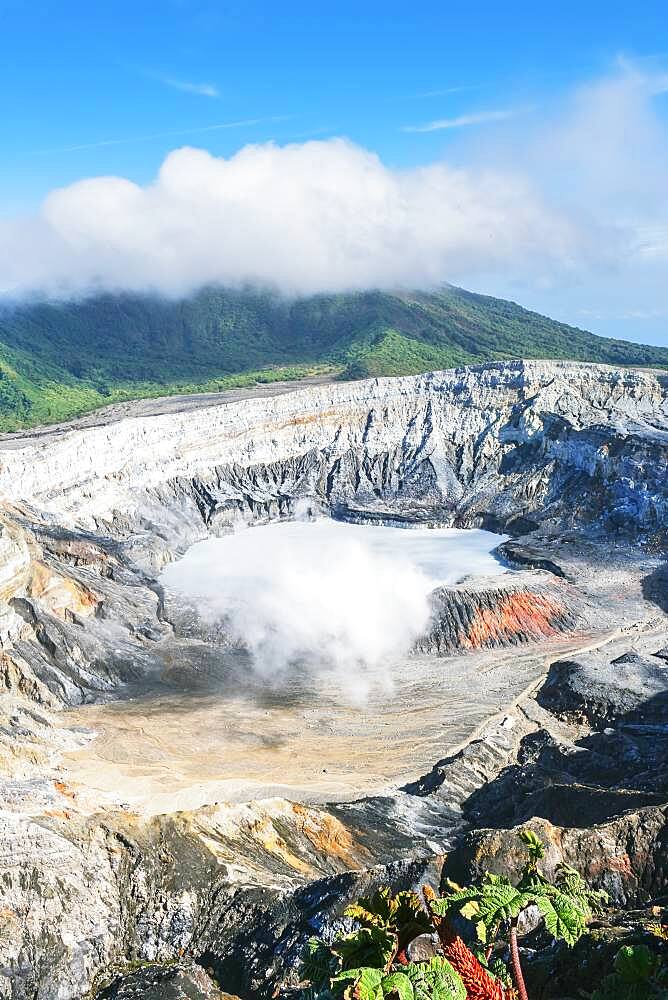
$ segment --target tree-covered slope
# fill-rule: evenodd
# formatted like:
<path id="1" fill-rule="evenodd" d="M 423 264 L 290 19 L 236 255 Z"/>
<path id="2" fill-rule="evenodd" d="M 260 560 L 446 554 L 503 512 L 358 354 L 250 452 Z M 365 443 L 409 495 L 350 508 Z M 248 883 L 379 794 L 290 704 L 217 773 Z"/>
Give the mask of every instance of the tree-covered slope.
<path id="1" fill-rule="evenodd" d="M 520 308 L 513 303 L 448 287 L 436 293 L 394 293 L 372 292 L 317 296 L 292 302 L 263 292 L 206 289 L 184 301 L 175 302 L 149 296 L 105 295 L 67 303 L 38 302 L 0 310 L 0 429 L 9 430 L 65 418 L 117 400 L 178 392 L 216 389 L 325 372 L 345 376 L 411 374 L 432 369 L 503 358 L 567 358 L 615 364 L 668 367 L 668 350 L 601 338 Z"/>

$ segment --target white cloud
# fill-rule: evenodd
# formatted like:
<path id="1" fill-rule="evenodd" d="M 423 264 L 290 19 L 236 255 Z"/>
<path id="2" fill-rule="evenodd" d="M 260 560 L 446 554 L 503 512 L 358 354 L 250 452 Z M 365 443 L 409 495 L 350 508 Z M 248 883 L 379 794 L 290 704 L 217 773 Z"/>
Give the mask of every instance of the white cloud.
<path id="1" fill-rule="evenodd" d="M 402 130 L 406 132 L 425 133 L 448 129 L 458 128 L 507 120 L 514 117 L 521 112 L 517 109 L 503 109 L 471 113 L 449 118 L 439 119 L 422 124 L 404 126 Z"/>
<path id="2" fill-rule="evenodd" d="M 0 224 L 0 245 L 7 248 L 0 274 L 0 286 L 10 290 L 44 288 L 53 293 L 92 287 L 149 288 L 177 295 L 204 283 L 266 283 L 294 293 L 388 285 L 432 285 L 474 270 L 504 268 L 511 259 L 524 270 L 551 273 L 576 260 L 583 237 L 573 222 L 548 209 L 526 179 L 485 170 L 463 171 L 441 163 L 406 171 L 389 170 L 375 155 L 340 138 L 279 147 L 272 144 L 245 147 L 230 159 L 216 158 L 203 150 L 185 147 L 168 155 L 155 181 L 145 188 L 119 177 L 96 177 L 50 193 L 38 218 Z"/>
<path id="3" fill-rule="evenodd" d="M 480 89 L 480 85 L 474 84 L 476 85 L 465 85 L 453 86 L 442 89 L 438 89 L 419 92 L 415 96 L 419 98 L 427 99 L 453 95 L 454 94 Z"/>
<path id="4" fill-rule="evenodd" d="M 617 313 L 659 308 L 665 299 L 665 234 L 668 229 L 668 142 L 666 126 L 654 104 L 661 80 L 625 66 L 613 76 L 580 89 L 551 114 L 509 123 L 501 136 L 479 137 L 472 153 L 459 147 L 456 166 L 444 161 L 409 169 L 388 168 L 375 154 L 344 139 L 246 146 L 228 159 L 186 146 L 167 156 L 155 180 L 144 187 L 121 177 L 92 177 L 50 193 L 37 215 L 0 222 L 0 290 L 13 295 L 35 291 L 66 295 L 97 289 L 155 290 L 177 296 L 207 283 L 261 283 L 292 293 L 383 287 L 430 287 L 449 281 L 515 297 L 573 320 L 585 309 L 601 312 L 609 299 Z"/>

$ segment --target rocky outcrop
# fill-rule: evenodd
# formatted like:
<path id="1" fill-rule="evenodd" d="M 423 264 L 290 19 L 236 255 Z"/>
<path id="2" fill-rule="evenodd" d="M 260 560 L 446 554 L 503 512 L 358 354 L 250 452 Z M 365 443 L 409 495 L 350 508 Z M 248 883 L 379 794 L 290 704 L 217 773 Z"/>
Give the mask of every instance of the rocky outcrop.
<path id="1" fill-rule="evenodd" d="M 559 862 L 575 867 L 593 886 L 607 891 L 614 905 L 638 905 L 661 895 L 668 883 L 668 866 L 667 862 L 668 830 L 666 807 L 630 811 L 607 823 L 584 828 L 555 826 L 545 819 L 533 818 L 525 824 L 538 835 L 546 846 L 546 855 L 540 869 L 551 879 Z M 507 875 L 512 878 L 518 876 L 526 859 L 526 852 L 513 831 L 479 829 L 465 837 L 457 849 L 449 854 L 442 876 L 462 884 L 478 879 L 486 871 Z"/>
<path id="2" fill-rule="evenodd" d="M 525 572 L 506 578 L 487 580 L 479 578 L 453 587 L 440 587 L 431 594 L 432 622 L 428 632 L 415 643 L 417 651 L 443 656 L 459 651 L 524 644 L 592 628 L 595 624 L 599 629 L 606 623 L 603 613 L 583 592 L 559 579 L 546 574 Z"/>
<path id="3" fill-rule="evenodd" d="M 572 712 L 564 712 L 570 689 L 559 690 L 554 681 L 570 671 L 571 662 L 556 660 L 534 697 L 521 702 L 521 711 L 510 714 L 504 726 L 473 743 L 454 758 L 445 760 L 407 790 L 415 794 L 451 800 L 456 793 L 451 780 L 465 765 L 471 773 L 469 794 L 460 802 L 463 818 L 473 827 L 494 827 L 501 830 L 540 817 L 558 826 L 582 829 L 606 822 L 627 811 L 660 806 L 668 800 L 668 669 L 662 665 L 652 674 L 653 686 L 643 694 L 638 688 L 645 669 L 642 665 L 658 639 L 651 631 L 646 636 L 617 638 L 580 659 L 591 658 L 598 667 L 595 686 L 588 687 L 594 710 L 591 720 L 583 713 L 581 692 L 576 688 Z M 627 711 L 620 710 L 621 671 L 628 669 L 631 706 Z"/>
<path id="4" fill-rule="evenodd" d="M 101 987 L 97 993 L 98 1000 L 231 1000 L 228 994 L 222 992 L 207 975 L 203 969 L 190 962 L 175 961 L 167 964 L 147 964 L 133 971 L 115 977 L 108 985 Z"/>
<path id="5" fill-rule="evenodd" d="M 32 820 L 6 814 L 0 817 L 0 877 L 3 888 L 3 908 L 0 912 L 0 996 L 20 1000 L 37 996 L 46 1000 L 82 996 L 103 969 L 130 963 L 173 961 L 185 953 L 210 970 L 227 990 L 270 995 L 277 979 L 287 976 L 318 921 L 338 919 L 346 904 L 367 888 L 389 880 L 406 887 L 424 880 L 437 884 L 442 860 L 426 842 L 434 827 L 425 808 L 422 837 L 408 830 L 405 813 L 392 800 L 373 800 L 331 810 L 277 800 L 231 806 L 223 804 L 146 821 L 137 815 L 116 813 L 86 818 L 65 807 L 58 815 L 42 815 Z M 391 856 L 405 858 L 400 862 L 386 862 Z"/>
<path id="6" fill-rule="evenodd" d="M 668 716 L 668 667 L 663 659 L 655 655 L 643 656 L 634 651 L 626 652 L 612 660 L 602 651 L 587 653 L 576 660 L 564 660 L 553 664 L 540 694 L 540 703 L 555 713 L 573 719 L 580 719 L 594 726 L 603 728 L 610 725 L 624 725 L 638 732 L 644 729 L 648 734 Z"/>

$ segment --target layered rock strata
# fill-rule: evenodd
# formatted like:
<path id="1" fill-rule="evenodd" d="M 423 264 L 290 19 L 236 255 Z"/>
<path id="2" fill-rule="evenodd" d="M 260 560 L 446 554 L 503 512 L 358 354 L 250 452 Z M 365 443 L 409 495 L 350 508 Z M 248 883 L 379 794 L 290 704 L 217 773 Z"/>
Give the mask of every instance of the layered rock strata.
<path id="1" fill-rule="evenodd" d="M 501 647 L 529 643 L 604 626 L 606 622 L 601 609 L 581 590 L 550 574 L 526 572 L 491 580 L 479 579 L 465 582 L 455 587 L 440 587 L 431 594 L 432 620 L 429 628 L 416 644 L 416 651 L 442 656 L 458 651 Z"/>

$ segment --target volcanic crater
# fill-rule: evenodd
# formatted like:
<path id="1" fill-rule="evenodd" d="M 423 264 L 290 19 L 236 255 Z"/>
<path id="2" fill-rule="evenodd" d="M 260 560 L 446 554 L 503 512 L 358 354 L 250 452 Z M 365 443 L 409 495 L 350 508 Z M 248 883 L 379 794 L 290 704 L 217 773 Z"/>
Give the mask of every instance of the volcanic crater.
<path id="1" fill-rule="evenodd" d="M 2 908 L 0 915 L 0 997 L 75 1000 L 136 961 L 188 961 L 226 990 L 263 997 L 293 978 L 296 958 L 310 932 L 336 923 L 347 901 L 372 883 L 410 886 L 503 854 L 499 831 L 534 820 L 558 856 L 572 862 L 588 855 L 592 878 L 620 904 L 641 903 L 665 888 L 665 862 L 668 482 L 668 378 L 660 373 L 563 362 L 491 363 L 414 377 L 294 386 L 288 391 L 156 401 L 0 440 L 0 757 Z M 440 578 L 411 563 L 375 562 L 364 548 L 363 569 L 347 569 L 342 535 L 308 584 L 324 622 L 303 634 L 316 604 L 289 619 L 302 595 L 274 571 L 291 560 L 261 540 L 274 523 L 345 526 L 357 532 L 411 531 L 429 547 L 454 528 L 487 539 L 486 563 L 460 555 L 462 572 Z M 243 536 L 257 544 L 284 603 L 267 605 L 268 579 L 252 577 L 241 620 L 226 616 L 229 600 L 205 612 L 177 584 L 197 546 Z M 376 645 L 339 645 L 349 618 L 336 619 L 341 594 L 368 624 L 378 608 Z M 295 587 L 307 570 L 296 560 Z"/>

